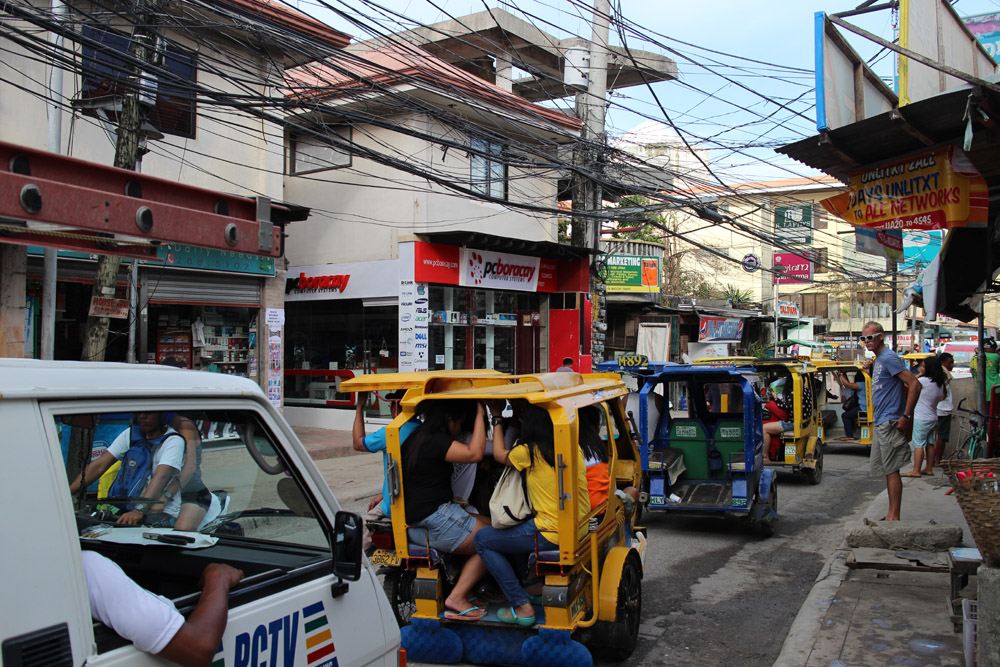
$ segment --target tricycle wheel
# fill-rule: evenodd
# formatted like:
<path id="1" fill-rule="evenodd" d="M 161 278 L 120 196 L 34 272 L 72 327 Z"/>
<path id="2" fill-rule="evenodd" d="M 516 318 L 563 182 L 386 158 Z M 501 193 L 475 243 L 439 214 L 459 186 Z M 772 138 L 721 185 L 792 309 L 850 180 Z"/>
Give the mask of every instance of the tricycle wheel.
<path id="1" fill-rule="evenodd" d="M 633 652 L 638 642 L 638 632 L 641 619 L 642 603 L 641 581 L 642 577 L 641 566 L 637 555 L 633 552 L 625 560 L 617 593 L 616 621 L 612 622 L 598 622 L 594 627 L 592 645 L 594 652 L 603 659 L 616 662 L 627 660 Z"/>
<path id="2" fill-rule="evenodd" d="M 818 485 L 821 481 L 823 473 L 823 444 L 821 441 L 817 441 L 814 454 L 815 458 L 815 468 L 807 468 L 803 471 L 808 482 L 813 485 Z"/>
<path id="3" fill-rule="evenodd" d="M 385 574 L 383 588 L 393 610 L 394 615 L 400 627 L 407 625 L 413 616 L 416 607 L 413 590 L 413 585 L 415 577 L 415 570 L 394 569 Z"/>
<path id="4" fill-rule="evenodd" d="M 766 538 L 772 537 L 775 533 L 776 529 L 777 505 L 777 484 L 772 484 L 769 497 L 767 503 L 769 511 L 765 512 L 764 517 L 757 524 L 756 528 L 761 537 Z"/>

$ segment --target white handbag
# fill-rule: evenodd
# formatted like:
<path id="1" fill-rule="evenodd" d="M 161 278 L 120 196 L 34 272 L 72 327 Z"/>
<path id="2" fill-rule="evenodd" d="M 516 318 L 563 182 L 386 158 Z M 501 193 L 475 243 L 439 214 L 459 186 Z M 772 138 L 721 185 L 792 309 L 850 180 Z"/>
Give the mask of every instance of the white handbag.
<path id="1" fill-rule="evenodd" d="M 508 465 L 504 470 L 491 496 L 489 504 L 493 528 L 501 529 L 513 527 L 533 517 L 534 513 L 527 492 L 527 485 L 525 473 Z"/>

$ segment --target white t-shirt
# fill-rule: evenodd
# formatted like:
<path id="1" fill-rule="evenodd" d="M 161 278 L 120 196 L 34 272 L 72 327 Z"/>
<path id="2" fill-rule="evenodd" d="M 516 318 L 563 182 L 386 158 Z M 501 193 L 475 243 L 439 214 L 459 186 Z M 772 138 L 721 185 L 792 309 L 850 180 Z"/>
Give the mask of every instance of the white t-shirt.
<path id="1" fill-rule="evenodd" d="M 936 384 L 929 377 L 920 377 L 918 380 L 922 388 L 914 412 L 914 420 L 927 422 L 930 421 L 937 421 L 937 407 L 944 395 L 943 388 Z"/>
<path id="2" fill-rule="evenodd" d="M 172 467 L 179 473 L 183 466 L 185 450 L 185 440 L 173 428 L 168 426 L 166 430 L 167 436 L 153 453 L 153 473 L 158 465 L 166 465 Z M 125 429 L 112 443 L 108 448 L 108 452 L 112 454 L 116 459 L 121 460 L 130 447 L 130 439 L 131 429 Z M 180 509 L 180 494 L 178 493 L 167 501 L 163 511 L 167 514 L 176 518 Z"/>
<path id="3" fill-rule="evenodd" d="M 95 552 L 82 551 L 82 562 L 88 589 L 91 615 L 116 632 L 119 636 L 132 642 L 138 650 L 158 655 L 170 642 L 186 621 L 170 600 L 154 594 L 138 585 L 114 562 Z"/>
<path id="4" fill-rule="evenodd" d="M 944 390 L 944 397 L 937 406 L 937 413 L 938 417 L 951 415 L 953 411 L 953 400 L 951 382 L 952 376 L 950 372 L 945 369 L 946 376 L 950 379 Z"/>

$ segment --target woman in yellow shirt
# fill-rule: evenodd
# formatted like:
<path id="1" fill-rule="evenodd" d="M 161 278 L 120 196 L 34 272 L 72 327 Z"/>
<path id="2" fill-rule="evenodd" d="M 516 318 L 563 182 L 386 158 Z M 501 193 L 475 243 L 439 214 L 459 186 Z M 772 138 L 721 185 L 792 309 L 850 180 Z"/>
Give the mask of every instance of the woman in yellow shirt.
<path id="1" fill-rule="evenodd" d="M 507 555 L 530 554 L 535 550 L 536 542 L 539 551 L 558 550 L 559 504 L 553 425 L 547 411 L 526 403 L 517 416 L 520 422 L 520 437 L 509 452 L 505 449 L 502 421 L 495 417 L 493 421 L 493 456 L 498 462 L 526 472 L 528 494 L 535 516 L 519 525 L 508 529 L 496 529 L 490 526 L 482 528 L 475 536 L 475 548 L 502 590 L 510 605 L 509 609 L 501 609 L 497 615 L 502 622 L 531 627 L 535 622 L 535 613 L 528 596 L 509 561 Z M 574 492 L 578 519 L 582 520 L 590 511 L 584 460 L 581 451 L 577 448 L 576 476 Z"/>

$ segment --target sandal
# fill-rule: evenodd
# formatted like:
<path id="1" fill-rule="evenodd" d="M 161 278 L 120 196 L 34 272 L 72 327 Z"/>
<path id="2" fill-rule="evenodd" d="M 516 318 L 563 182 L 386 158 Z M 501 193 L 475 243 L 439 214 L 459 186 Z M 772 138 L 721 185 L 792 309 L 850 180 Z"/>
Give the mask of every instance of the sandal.
<path id="1" fill-rule="evenodd" d="M 480 606 L 473 606 L 461 612 L 457 612 L 452 610 L 445 610 L 444 614 L 445 620 L 471 622 L 480 620 L 488 611 Z"/>
<path id="2" fill-rule="evenodd" d="M 505 607 L 498 610 L 497 617 L 500 622 L 525 627 L 529 627 L 534 625 L 536 621 L 535 615 L 524 617 L 518 616 L 513 607 Z"/>

